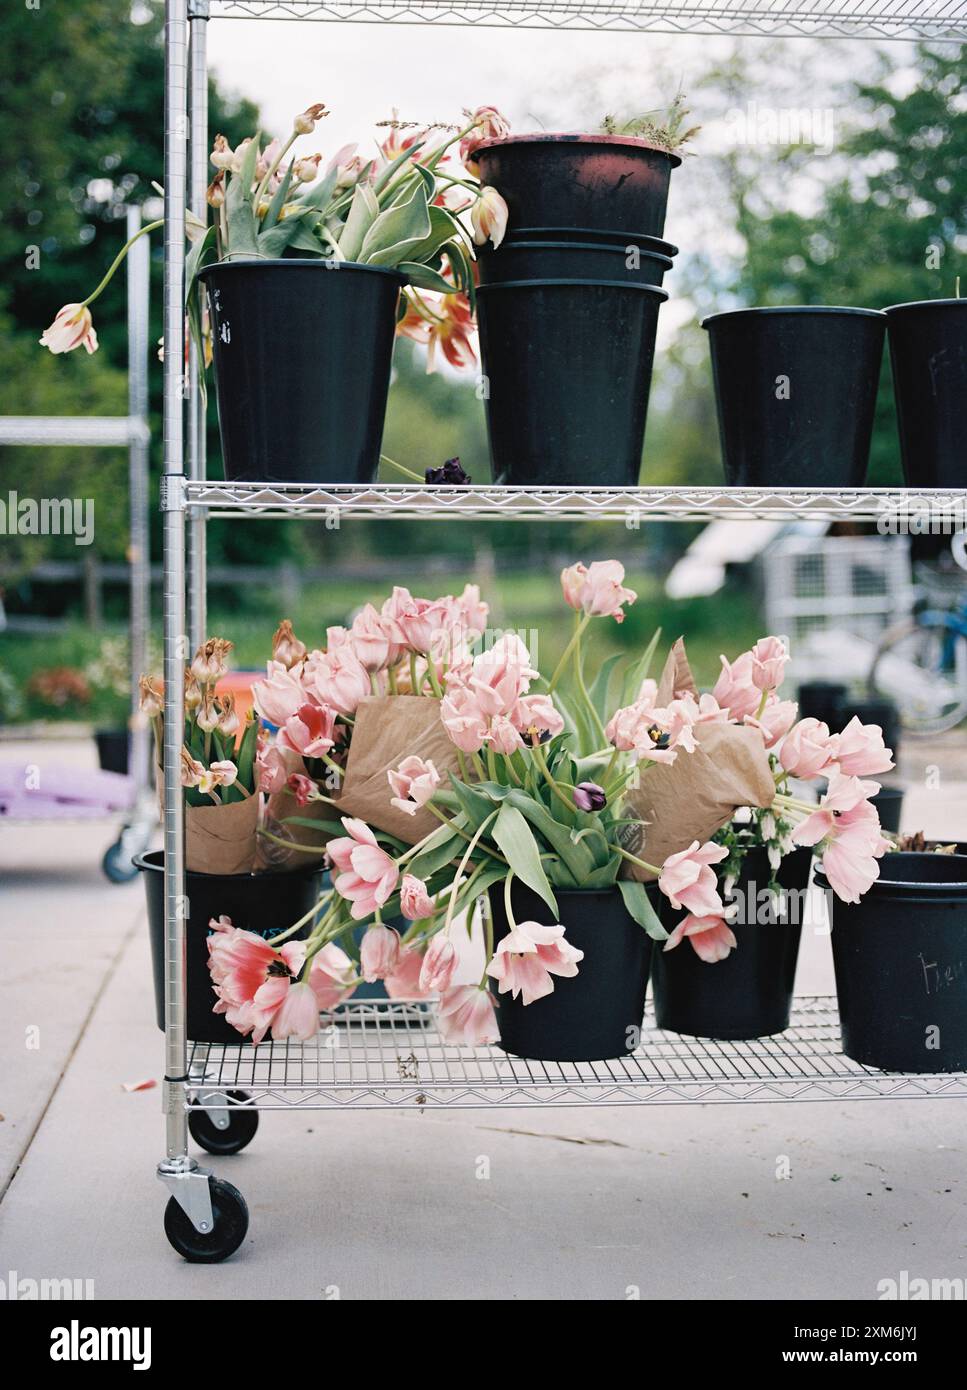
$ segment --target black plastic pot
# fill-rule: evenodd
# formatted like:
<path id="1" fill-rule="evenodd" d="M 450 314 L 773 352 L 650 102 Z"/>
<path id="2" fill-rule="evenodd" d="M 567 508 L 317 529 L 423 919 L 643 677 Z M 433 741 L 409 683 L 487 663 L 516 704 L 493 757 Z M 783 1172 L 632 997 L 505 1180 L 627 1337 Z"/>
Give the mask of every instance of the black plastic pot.
<path id="1" fill-rule="evenodd" d="M 839 709 L 847 697 L 849 688 L 844 684 L 824 681 L 811 681 L 800 684 L 797 694 L 800 718 L 814 718 L 826 724 L 832 733 L 838 730 Z"/>
<path id="2" fill-rule="evenodd" d="M 673 266 L 672 258 L 666 254 L 645 249 L 634 244 L 622 245 L 604 242 L 574 242 L 535 239 L 502 243 L 499 248 L 483 247 L 477 250 L 480 283 L 486 285 L 514 281 L 568 278 L 593 279 L 661 286 L 665 272 Z"/>
<path id="3" fill-rule="evenodd" d="M 870 799 L 878 814 L 881 826 L 884 830 L 895 834 L 899 832 L 902 814 L 902 807 L 905 792 L 904 788 L 892 785 L 884 785 L 879 792 Z"/>
<path id="4" fill-rule="evenodd" d="M 191 915 L 186 923 L 187 1029 L 189 1039 L 212 1043 L 239 1043 L 245 1040 L 220 1014 L 213 1014 L 214 997 L 208 965 L 207 941 L 210 919 L 225 915 L 240 929 L 251 931 L 268 940 L 289 927 L 310 910 L 322 890 L 322 875 L 320 870 L 299 870 L 291 872 L 218 876 L 191 872 L 185 877 Z M 164 852 L 152 851 L 133 859 L 144 875 L 158 1028 L 164 1029 Z"/>
<path id="5" fill-rule="evenodd" d="M 902 461 L 906 482 L 910 487 L 967 487 L 967 299 L 948 299 L 895 305 L 887 309 L 890 355 L 897 409 Z"/>
<path id="6" fill-rule="evenodd" d="M 129 732 L 125 729 L 106 729 L 96 731 L 94 736 L 97 749 L 99 766 L 101 770 L 127 775 L 129 763 Z"/>
<path id="7" fill-rule="evenodd" d="M 568 279 L 481 286 L 478 301 L 482 369 L 488 388 L 486 411 L 494 480 L 519 485 L 632 486 L 638 483 L 659 311 L 668 293 L 661 288 L 606 281 Z"/>
<path id="8" fill-rule="evenodd" d="M 886 1070 L 925 1073 L 967 1070 L 967 857 L 917 853 L 890 853 L 880 860 L 880 875 L 858 904 L 847 904 L 827 893 L 844 1053 L 861 1064 Z M 816 882 L 828 886 L 819 870 Z"/>
<path id="9" fill-rule="evenodd" d="M 777 878 L 781 885 L 800 894 L 789 901 L 789 914 L 778 920 L 761 894 L 768 888 L 771 874 L 765 849 L 758 848 L 748 852 L 735 890 L 740 899 L 739 918 L 732 926 L 738 945 L 724 961 L 703 962 L 686 939 L 671 951 L 656 950 L 652 972 L 657 1027 L 682 1034 L 726 1040 L 740 1040 L 781 1033 L 789 1023 L 801 931 L 803 894 L 808 883 L 812 851 L 803 847 L 784 857 Z M 673 910 L 665 899 L 661 921 L 670 930 L 686 914 Z"/>
<path id="10" fill-rule="evenodd" d="M 709 334 L 725 478 L 728 486 L 823 487 L 861 486 L 866 476 L 886 324 L 885 314 L 863 308 L 806 307 L 755 308 L 714 315 L 702 321 Z"/>
<path id="11" fill-rule="evenodd" d="M 566 244 L 579 243 L 601 245 L 639 246 L 642 251 L 648 251 L 674 259 L 679 253 L 679 247 L 665 240 L 639 232 L 618 231 L 588 227 L 570 228 L 514 226 L 510 236 L 514 243 L 537 241 L 554 241 Z"/>
<path id="12" fill-rule="evenodd" d="M 554 992 L 526 1006 L 509 992 L 498 995 L 495 981 L 491 981 L 500 1032 L 500 1047 L 508 1053 L 537 1061 L 592 1061 L 622 1058 L 635 1050 L 639 1043 L 652 950 L 651 937 L 627 914 L 619 889 L 600 891 L 555 891 L 559 909 L 558 922 L 565 927 L 565 940 L 585 953 L 574 978 L 554 977 Z M 518 922 L 530 920 L 550 924 L 554 919 L 545 902 L 517 880 L 511 890 L 513 913 Z M 503 884 L 489 890 L 495 945 L 508 933 Z M 657 886 L 648 889 L 657 907 Z"/>
<path id="13" fill-rule="evenodd" d="M 405 278 L 397 271 L 374 266 L 300 259 L 268 261 L 237 261 L 208 267 L 201 276 L 207 286 L 213 331 L 214 369 L 226 479 L 318 483 L 367 483 L 376 477 L 389 386 L 398 297 Z"/>
<path id="14" fill-rule="evenodd" d="M 640 138 L 612 135 L 580 134 L 533 134 L 484 142 L 475 152 L 482 186 L 494 186 L 507 202 L 511 234 L 517 227 L 590 228 L 618 233 L 614 240 L 624 240 L 624 229 L 636 228 L 645 235 L 660 237 L 663 231 L 671 171 L 681 163 L 680 157 L 657 148 Z"/>

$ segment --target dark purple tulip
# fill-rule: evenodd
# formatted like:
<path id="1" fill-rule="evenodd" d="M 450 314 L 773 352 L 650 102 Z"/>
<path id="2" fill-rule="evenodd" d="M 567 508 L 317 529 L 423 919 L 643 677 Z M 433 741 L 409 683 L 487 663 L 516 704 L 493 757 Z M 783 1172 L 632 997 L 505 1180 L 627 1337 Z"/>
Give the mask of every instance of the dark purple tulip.
<path id="1" fill-rule="evenodd" d="M 463 470 L 459 456 L 447 460 L 440 468 L 428 468 L 425 472 L 425 479 L 428 484 L 465 485 L 472 481 L 470 476 Z"/>
<path id="2" fill-rule="evenodd" d="M 607 805 L 607 798 L 604 789 L 599 785 L 592 782 L 583 782 L 574 788 L 574 801 L 579 810 L 588 812 L 601 810 Z"/>

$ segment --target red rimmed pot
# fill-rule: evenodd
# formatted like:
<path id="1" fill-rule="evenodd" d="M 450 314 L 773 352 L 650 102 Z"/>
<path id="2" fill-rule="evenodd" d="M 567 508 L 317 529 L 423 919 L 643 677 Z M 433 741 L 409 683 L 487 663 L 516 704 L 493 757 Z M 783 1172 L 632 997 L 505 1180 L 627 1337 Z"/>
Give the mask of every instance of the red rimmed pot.
<path id="1" fill-rule="evenodd" d="M 498 994 L 495 981 L 491 981 L 502 1050 L 529 1060 L 567 1062 L 604 1061 L 626 1057 L 639 1046 L 653 941 L 625 909 L 620 890 L 554 890 L 559 912 L 557 919 L 539 896 L 515 879 L 511 886 L 511 905 L 515 920 L 551 924 L 555 920 L 565 927 L 565 940 L 585 954 L 573 978 L 554 977 L 554 992 L 527 1005 L 509 992 Z M 495 947 L 509 931 L 502 883 L 489 890 Z M 649 884 L 647 892 L 658 909 L 658 886 Z"/>
<path id="2" fill-rule="evenodd" d="M 879 876 L 858 903 L 844 903 L 830 891 L 827 897 L 844 1053 L 859 1063 L 884 1070 L 917 1073 L 967 1071 L 967 856 L 909 852 L 886 853 L 879 862 Z M 828 883 L 819 869 L 815 881 L 826 890 Z"/>
<path id="3" fill-rule="evenodd" d="M 887 319 L 883 312 L 861 308 L 822 306 L 748 308 L 709 316 L 701 325 L 708 331 L 726 484 L 730 486 L 765 487 L 861 487 L 866 477 Z"/>
<path id="4" fill-rule="evenodd" d="M 389 387 L 399 294 L 406 278 L 396 270 L 354 263 L 295 258 L 270 261 L 241 260 L 210 265 L 199 275 L 207 287 L 212 326 L 214 371 L 226 479 L 310 483 L 368 483 L 376 478 Z"/>
<path id="5" fill-rule="evenodd" d="M 680 157 L 637 137 L 597 134 L 548 133 L 514 136 L 483 142 L 474 153 L 483 187 L 494 186 L 507 202 L 511 234 L 517 226 L 562 229 L 590 229 L 617 233 L 614 240 L 625 240 L 625 229 L 637 228 L 642 236 L 661 237 L 664 227 L 671 172 L 682 162 Z"/>
<path id="6" fill-rule="evenodd" d="M 967 486 L 967 298 L 905 303 L 885 309 L 904 475 L 908 486 L 930 488 L 961 488 Z"/>
<path id="7" fill-rule="evenodd" d="M 322 892 L 323 876 L 320 869 L 276 873 L 223 875 L 188 872 L 185 876 L 190 915 L 185 924 L 187 992 L 187 1037 L 194 1041 L 225 1045 L 247 1041 L 222 1015 L 211 1012 L 216 1001 L 209 972 L 207 940 L 210 934 L 209 921 L 225 914 L 237 928 L 255 933 L 269 941 L 309 912 Z M 157 1024 L 163 1031 L 165 995 L 164 962 L 165 917 L 164 904 L 164 851 L 154 851 L 135 857 L 134 862 L 143 875 L 145 885 Z M 296 935 L 306 936 L 309 925 Z"/>
<path id="8" fill-rule="evenodd" d="M 634 243 L 627 245 L 611 243 L 531 239 L 504 241 L 499 248 L 483 247 L 476 252 L 481 285 L 515 281 L 572 278 L 586 278 L 661 286 L 665 273 L 673 267 L 672 257 Z"/>
<path id="9" fill-rule="evenodd" d="M 789 1025 L 806 892 L 813 851 L 800 847 L 783 858 L 776 879 L 787 892 L 787 912 L 778 918 L 765 896 L 772 875 L 765 849 L 755 848 L 746 854 L 734 891 L 739 907 L 738 920 L 731 925 L 738 943 L 725 960 L 711 963 L 702 960 L 686 939 L 671 951 L 656 950 L 652 974 L 657 1027 L 686 1035 L 736 1041 L 782 1033 Z M 670 931 L 685 914 L 663 900 L 662 923 Z"/>
<path id="10" fill-rule="evenodd" d="M 481 286 L 477 296 L 483 378 L 487 383 L 486 412 L 494 480 L 521 486 L 636 486 L 640 471 L 659 310 L 668 293 L 657 286 L 577 279 L 516 281 Z"/>

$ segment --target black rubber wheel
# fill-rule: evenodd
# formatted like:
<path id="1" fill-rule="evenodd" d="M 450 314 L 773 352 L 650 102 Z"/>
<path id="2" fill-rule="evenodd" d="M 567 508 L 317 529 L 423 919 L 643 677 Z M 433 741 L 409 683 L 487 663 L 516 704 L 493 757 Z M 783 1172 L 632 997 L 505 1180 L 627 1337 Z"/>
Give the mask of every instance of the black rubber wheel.
<path id="1" fill-rule="evenodd" d="M 209 1178 L 213 1218 L 212 1232 L 198 1232 L 174 1197 L 170 1198 L 165 1211 L 164 1221 L 165 1233 L 172 1247 L 189 1263 L 218 1263 L 231 1256 L 241 1245 L 247 1233 L 249 1221 L 247 1204 L 241 1194 L 232 1184 L 218 1178 Z"/>
<path id="2" fill-rule="evenodd" d="M 119 884 L 129 882 L 136 878 L 139 871 L 130 859 L 121 855 L 121 845 L 119 841 L 111 845 L 105 853 L 102 859 L 102 869 L 106 877 L 113 883 Z"/>
<path id="3" fill-rule="evenodd" d="M 258 1113 L 255 1107 L 243 1104 L 250 1099 L 245 1091 L 228 1091 L 227 1095 L 236 1104 L 226 1112 L 229 1122 L 228 1127 L 222 1130 L 215 1125 L 212 1118 L 199 1104 L 197 1100 L 192 1101 L 188 1119 L 188 1128 L 196 1143 L 211 1154 L 222 1156 L 238 1153 L 250 1143 L 258 1129 Z"/>

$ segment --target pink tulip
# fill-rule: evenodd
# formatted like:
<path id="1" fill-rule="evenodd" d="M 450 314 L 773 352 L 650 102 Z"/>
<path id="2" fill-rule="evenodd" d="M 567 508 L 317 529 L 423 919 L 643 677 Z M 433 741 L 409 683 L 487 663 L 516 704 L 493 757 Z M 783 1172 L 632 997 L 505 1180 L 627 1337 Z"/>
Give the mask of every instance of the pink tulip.
<path id="1" fill-rule="evenodd" d="M 209 923 L 214 930 L 208 939 L 209 968 L 217 1001 L 212 1011 L 225 1015 L 227 1021 L 241 1033 L 252 1034 L 254 1043 L 260 1042 L 270 1027 L 277 1011 L 285 1001 L 293 978 L 301 971 L 305 961 L 306 947 L 304 942 L 288 942 L 277 951 L 255 934 L 234 928 L 227 917 Z"/>
<path id="2" fill-rule="evenodd" d="M 408 874 L 403 877 L 400 890 L 401 911 L 408 920 L 415 921 L 427 919 L 433 915 L 434 905 L 428 894 L 425 881 L 414 875 Z"/>
<path id="3" fill-rule="evenodd" d="M 395 794 L 390 803 L 409 815 L 414 815 L 419 808 L 430 802 L 442 779 L 433 762 L 413 754 L 404 759 L 396 770 L 388 770 L 387 775 L 390 786 Z"/>
<path id="4" fill-rule="evenodd" d="M 371 983 L 390 975 L 396 967 L 400 952 L 400 938 L 397 931 L 378 923 L 368 927 L 360 947 L 361 971 L 364 981 Z"/>
<path id="5" fill-rule="evenodd" d="M 572 978 L 578 974 L 577 964 L 585 955 L 565 940 L 565 928 L 559 924 L 547 926 L 529 920 L 517 924 L 499 944 L 487 969 L 487 974 L 498 981 L 498 992 L 511 991 L 514 998 L 521 996 L 525 1006 L 554 991 L 553 976 Z"/>
<path id="6" fill-rule="evenodd" d="M 319 1007 L 316 995 L 309 983 L 293 983 L 289 988 L 281 1004 L 273 1017 L 271 1026 L 273 1038 L 279 1042 L 293 1036 L 305 1042 L 318 1032 L 319 1020 Z"/>
<path id="7" fill-rule="evenodd" d="M 259 791 L 270 794 L 283 790 L 287 784 L 289 776 L 304 767 L 301 757 L 288 749 L 281 749 L 275 743 L 259 751 L 256 758 Z"/>
<path id="8" fill-rule="evenodd" d="M 83 345 L 88 354 L 93 354 L 98 348 L 97 334 L 93 326 L 91 312 L 87 307 L 76 303 L 66 305 L 59 310 L 53 322 L 44 332 L 39 342 L 54 354 L 69 352 Z"/>
<path id="9" fill-rule="evenodd" d="M 709 964 L 726 959 L 732 949 L 737 946 L 735 935 L 723 919 L 717 916 L 702 916 L 688 915 L 676 926 L 663 947 L 664 951 L 672 950 L 687 938 L 698 956 Z"/>
<path id="10" fill-rule="evenodd" d="M 863 725 L 855 715 L 843 730 L 831 739 L 832 759 L 844 775 L 862 777 L 880 774 L 891 770 L 894 766 L 892 750 L 886 748 L 881 727 L 876 725 Z"/>
<path id="11" fill-rule="evenodd" d="M 423 958 L 419 982 L 421 990 L 427 993 L 442 993 L 448 990 L 458 962 L 456 950 L 450 938 L 441 931 L 432 938 Z"/>
<path id="12" fill-rule="evenodd" d="M 421 985 L 421 976 L 423 957 L 419 949 L 411 945 L 407 945 L 400 950 L 397 962 L 392 972 L 385 977 L 384 986 L 389 998 L 418 1000 L 425 998 L 429 992 Z"/>
<path id="13" fill-rule="evenodd" d="M 335 735 L 336 713 L 329 706 L 307 703 L 300 707 L 296 714 L 289 717 L 279 735 L 279 746 L 290 749 L 305 757 L 319 757 L 330 752 L 336 741 Z"/>
<path id="14" fill-rule="evenodd" d="M 252 686 L 253 702 L 258 713 L 271 724 L 281 727 L 307 703 L 307 691 L 301 679 L 301 672 L 290 671 L 283 662 L 274 660 L 267 663 L 267 677 L 265 681 L 254 682 Z"/>
<path id="15" fill-rule="evenodd" d="M 781 766 L 791 775 L 808 780 L 828 770 L 832 760 L 834 748 L 828 726 L 817 719 L 809 717 L 794 725 L 784 739 L 778 755 Z"/>
<path id="16" fill-rule="evenodd" d="M 367 604 L 356 617 L 350 631 L 350 639 L 354 653 L 365 670 L 370 673 L 376 673 L 396 664 L 400 658 L 401 650 L 397 643 L 392 642 L 387 627 L 373 605 Z"/>
<path id="17" fill-rule="evenodd" d="M 616 711 L 606 728 L 606 738 L 620 751 L 633 752 L 638 759 L 669 764 L 674 762 L 680 749 L 687 752 L 694 751 L 696 745 L 686 708 L 676 701 L 678 708 L 656 709 L 643 700 Z"/>
<path id="18" fill-rule="evenodd" d="M 509 717 L 503 715 L 499 715 L 491 720 L 488 733 L 488 741 L 494 751 L 509 756 L 523 747 L 521 733 Z"/>
<path id="19" fill-rule="evenodd" d="M 728 857 L 728 849 L 710 842 L 700 847 L 696 839 L 686 850 L 670 855 L 665 859 L 658 882 L 660 890 L 667 896 L 675 909 L 683 908 L 696 917 L 722 917 L 725 909 L 719 894 L 716 875 L 710 866 Z"/>
<path id="20" fill-rule="evenodd" d="M 507 205 L 501 194 L 494 187 L 484 187 L 471 208 L 471 223 L 474 243 L 483 246 L 489 238 L 495 249 L 500 246 L 506 231 L 509 213 Z"/>
<path id="21" fill-rule="evenodd" d="M 369 673 L 359 660 L 350 641 L 342 640 L 335 647 L 331 644 L 326 652 L 312 651 L 306 659 L 303 669 L 303 679 L 309 695 L 321 704 L 330 706 L 340 713 L 354 714 L 361 700 L 372 693 Z"/>
<path id="22" fill-rule="evenodd" d="M 571 607 L 583 610 L 585 614 L 595 616 L 610 616 L 620 623 L 624 618 L 623 605 L 634 602 L 637 597 L 636 592 L 622 586 L 626 571 L 619 561 L 593 562 L 588 569 L 579 564 L 564 570 L 561 576 L 562 589 L 565 600 Z"/>
<path id="23" fill-rule="evenodd" d="M 753 655 L 749 650 L 731 664 L 724 655 L 720 657 L 722 670 L 712 692 L 720 706 L 728 710 L 733 719 L 742 720 L 747 715 L 755 715 L 761 702 L 761 692 L 752 681 Z"/>
<path id="24" fill-rule="evenodd" d="M 762 732 L 766 748 L 771 748 L 787 735 L 797 718 L 798 706 L 796 702 L 789 700 L 780 700 L 775 694 L 769 694 L 766 705 L 761 715 L 757 718 L 752 715 L 747 715 L 743 722 L 748 725 L 758 727 Z"/>
<path id="25" fill-rule="evenodd" d="M 442 994 L 438 1008 L 438 1028 L 443 1041 L 453 1044 L 474 1047 L 496 1042 L 499 1036 L 493 1002 L 487 989 L 476 985 L 452 987 Z"/>
<path id="26" fill-rule="evenodd" d="M 793 829 L 793 843 L 819 847 L 823 868 L 834 891 L 845 902 L 857 902 L 879 875 L 878 859 L 889 849 L 889 842 L 883 837 L 877 812 L 869 800 L 879 789 L 879 784 L 834 773 L 819 808 Z"/>
<path id="27" fill-rule="evenodd" d="M 312 778 L 304 774 L 291 773 L 286 782 L 286 788 L 295 797 L 298 807 L 305 807 L 311 799 L 315 799 L 316 785 Z"/>
<path id="28" fill-rule="evenodd" d="M 312 959 L 309 975 L 309 983 L 315 995 L 319 1011 L 331 1011 L 353 994 L 356 986 L 351 983 L 356 973 L 353 963 L 347 954 L 333 942 L 329 942 Z"/>
<path id="29" fill-rule="evenodd" d="M 436 633 L 446 626 L 448 614 L 447 603 L 443 600 L 432 601 L 415 597 L 404 587 L 396 586 L 391 597 L 384 603 L 381 616 L 388 631 L 399 645 L 418 655 L 425 655 L 430 651 Z"/>
<path id="30" fill-rule="evenodd" d="M 479 586 L 467 584 L 460 596 L 456 599 L 456 603 L 466 628 L 478 638 L 484 634 L 487 628 L 489 613 L 489 605 L 480 599 Z"/>
<path id="31" fill-rule="evenodd" d="M 488 722 L 480 707 L 474 694 L 466 687 L 457 686 L 448 690 L 441 703 L 441 718 L 450 739 L 461 751 L 468 753 L 478 752 L 488 736 Z"/>
<path id="32" fill-rule="evenodd" d="M 333 885 L 338 893 L 352 903 L 351 914 L 358 921 L 370 916 L 389 899 L 395 889 L 398 878 L 398 870 L 392 857 L 381 849 L 372 830 L 361 820 L 343 817 L 342 824 L 349 834 L 330 841 L 327 847 L 328 855 L 334 867 L 339 871 Z"/>
<path id="33" fill-rule="evenodd" d="M 550 695 L 546 694 L 536 694 L 522 697 L 517 703 L 511 717 L 514 724 L 524 735 L 528 742 L 540 741 L 543 736 L 555 737 L 563 731 L 565 724 Z"/>
<path id="34" fill-rule="evenodd" d="M 788 657 L 786 646 L 780 638 L 773 635 L 758 639 L 752 651 L 751 681 L 760 692 L 772 691 L 781 686 Z"/>
<path id="35" fill-rule="evenodd" d="M 503 139 L 510 132 L 510 122 L 493 106 L 481 106 L 474 111 L 472 119 L 475 123 L 472 129 L 461 140 L 459 148 L 459 158 L 466 168 L 475 178 L 479 172 L 473 157 L 476 150 L 487 139 Z"/>

